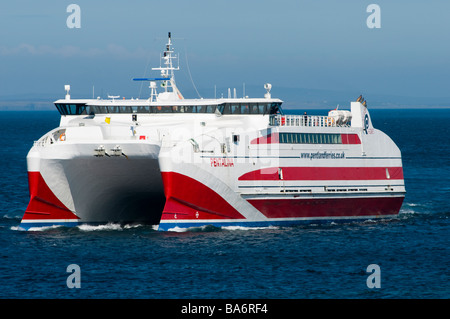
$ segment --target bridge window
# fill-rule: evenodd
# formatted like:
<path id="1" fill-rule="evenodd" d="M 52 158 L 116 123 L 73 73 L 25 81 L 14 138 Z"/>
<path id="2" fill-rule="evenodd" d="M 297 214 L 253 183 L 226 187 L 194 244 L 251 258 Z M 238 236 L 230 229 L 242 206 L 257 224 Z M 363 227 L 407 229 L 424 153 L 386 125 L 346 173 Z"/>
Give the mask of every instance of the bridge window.
<path id="1" fill-rule="evenodd" d="M 56 106 L 61 115 L 77 115 L 86 114 L 86 105 L 84 104 L 56 104 Z"/>
<path id="2" fill-rule="evenodd" d="M 224 103 L 217 105 L 174 105 L 170 106 L 164 105 L 107 105 L 87 105 L 83 103 L 70 103 L 66 104 L 62 103 L 55 104 L 55 105 L 61 115 L 79 115 L 102 114 L 114 114 L 118 113 L 122 114 L 143 113 L 215 113 L 217 109 L 222 114 L 235 114 L 239 115 L 246 114 L 277 114 L 281 113 L 281 103 Z"/>

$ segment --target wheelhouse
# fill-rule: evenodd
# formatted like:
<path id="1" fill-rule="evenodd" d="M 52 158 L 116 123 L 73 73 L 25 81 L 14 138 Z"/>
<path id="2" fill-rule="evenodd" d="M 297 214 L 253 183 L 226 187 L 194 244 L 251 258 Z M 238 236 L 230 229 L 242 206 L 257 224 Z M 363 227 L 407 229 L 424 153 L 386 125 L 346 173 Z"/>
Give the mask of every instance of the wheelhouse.
<path id="1" fill-rule="evenodd" d="M 258 114 L 265 115 L 282 114 L 281 102 L 247 102 L 210 104 L 198 105 L 185 105 L 181 104 L 175 105 L 153 104 L 141 104 L 131 103 L 127 105 L 125 101 L 120 101 L 120 105 L 117 103 L 114 104 L 82 102 L 78 103 L 71 99 L 70 103 L 63 103 L 55 102 L 55 105 L 61 115 L 65 116 L 70 115 L 84 115 L 107 114 L 157 113 L 217 113 L 229 115 L 234 114 L 240 115 L 247 114 Z"/>

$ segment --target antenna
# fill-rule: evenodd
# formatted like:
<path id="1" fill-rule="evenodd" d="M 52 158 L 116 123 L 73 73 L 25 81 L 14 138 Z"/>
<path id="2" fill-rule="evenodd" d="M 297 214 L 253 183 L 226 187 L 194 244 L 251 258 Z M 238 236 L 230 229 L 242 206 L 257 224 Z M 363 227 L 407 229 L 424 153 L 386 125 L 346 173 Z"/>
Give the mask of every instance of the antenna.
<path id="1" fill-rule="evenodd" d="M 153 70 L 160 70 L 160 77 L 150 78 L 133 78 L 133 81 L 148 81 L 150 82 L 151 95 L 149 99 L 151 101 L 155 101 L 158 99 L 184 99 L 181 93 L 177 87 L 175 82 L 174 71 L 180 70 L 179 63 L 179 57 L 176 53 L 175 55 L 172 47 L 171 32 L 168 32 L 168 40 L 166 44 L 165 49 L 161 55 L 160 53 L 160 66 L 152 69 Z M 156 84 L 151 82 L 155 81 L 161 81 L 160 85 L 165 91 L 157 95 L 156 90 Z M 177 60 L 178 63 L 176 67 L 174 65 L 174 60 Z"/>
<path id="2" fill-rule="evenodd" d="M 64 88 L 66 92 L 65 100 L 66 98 L 66 100 L 70 100 L 70 85 L 65 85 Z"/>
<path id="3" fill-rule="evenodd" d="M 269 83 L 265 83 L 267 84 L 264 84 L 264 88 L 265 88 L 267 92 L 266 93 L 264 96 L 266 99 L 270 99 L 271 97 L 270 91 L 272 87 L 273 86 Z"/>
<path id="4" fill-rule="evenodd" d="M 186 43 L 184 43 L 185 45 L 185 56 L 186 64 L 189 76 L 192 84 L 199 98 L 202 98 L 198 91 L 192 78 L 192 76 L 190 70 L 188 59 L 187 51 L 186 47 Z"/>
<path id="5" fill-rule="evenodd" d="M 157 87 L 156 82 L 152 81 L 150 81 L 150 83 L 149 87 L 151 90 L 150 101 L 152 102 L 156 101 L 157 96 L 156 89 Z"/>
<path id="6" fill-rule="evenodd" d="M 176 93 L 179 99 L 183 99 L 181 93 L 176 86 L 174 74 L 174 70 L 179 70 L 179 56 L 175 55 L 173 49 L 171 48 L 172 44 L 171 37 L 171 32 L 168 32 L 168 41 L 166 45 L 166 49 L 160 57 L 160 68 L 152 68 L 152 70 L 159 70 L 161 73 L 161 77 L 165 81 L 161 84 L 164 88 L 165 92 L 169 92 L 169 88 L 172 88 L 172 91 Z M 178 66 L 176 67 L 173 66 L 173 60 L 178 59 Z"/>

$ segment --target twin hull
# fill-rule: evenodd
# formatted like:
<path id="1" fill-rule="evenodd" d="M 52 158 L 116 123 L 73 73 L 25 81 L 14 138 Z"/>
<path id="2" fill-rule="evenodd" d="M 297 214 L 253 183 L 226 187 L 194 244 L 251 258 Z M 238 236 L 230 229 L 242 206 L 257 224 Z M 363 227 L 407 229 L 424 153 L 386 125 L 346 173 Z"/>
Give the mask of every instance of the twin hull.
<path id="1" fill-rule="evenodd" d="M 158 224 L 164 204 L 164 198 L 163 187 L 157 157 L 159 150 L 159 145 L 136 143 L 123 144 L 128 153 L 122 155 L 96 156 L 94 150 L 100 144 L 70 144 L 59 141 L 59 145 L 43 146 L 33 146 L 27 157 L 30 200 L 20 226 L 25 229 L 37 227 L 56 225 L 73 226 L 82 223 L 89 223 L 93 224 L 110 222 L 127 223 L 141 223 Z M 116 144 L 105 144 L 106 148 L 113 148 Z"/>
<path id="2" fill-rule="evenodd" d="M 269 125 L 269 115 L 242 116 L 232 115 L 219 117 L 212 115 L 201 121 L 191 121 L 187 124 L 159 130 L 157 134 L 145 132 L 152 125 L 143 123 L 139 128 L 141 133 L 124 140 L 111 142 L 105 139 L 81 142 L 68 138 L 63 141 L 45 142 L 45 135 L 30 151 L 27 158 L 30 190 L 30 201 L 21 224 L 24 229 L 40 226 L 114 222 L 159 224 L 160 230 L 208 225 L 223 226 L 233 225 L 252 226 L 286 225 L 302 223 L 390 217 L 398 215 L 405 193 L 400 151 L 390 138 L 372 127 L 369 119 L 365 127 L 346 126 L 325 128 L 321 125 L 290 126 L 285 122 Z M 100 144 L 106 152 L 98 152 Z"/>

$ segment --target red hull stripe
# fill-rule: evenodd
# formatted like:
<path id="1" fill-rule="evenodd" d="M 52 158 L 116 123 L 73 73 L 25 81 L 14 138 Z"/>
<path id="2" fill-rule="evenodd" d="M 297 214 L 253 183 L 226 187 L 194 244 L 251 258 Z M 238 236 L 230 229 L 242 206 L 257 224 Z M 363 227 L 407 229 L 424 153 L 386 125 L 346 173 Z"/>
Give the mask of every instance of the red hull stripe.
<path id="1" fill-rule="evenodd" d="M 358 135 L 356 134 L 341 134 L 342 144 L 361 144 L 361 142 Z"/>
<path id="2" fill-rule="evenodd" d="M 239 177 L 239 181 L 268 180 L 343 180 L 374 180 L 403 179 L 403 171 L 402 167 L 391 167 L 387 168 L 383 167 L 284 167 L 280 168 L 276 167 L 271 167 L 253 171 L 246 173 Z"/>
<path id="3" fill-rule="evenodd" d="M 222 197 L 217 193 L 202 183 L 187 176 L 173 172 L 162 172 L 162 177 L 166 199 L 166 201 L 161 220 L 176 219 L 240 219 L 245 218 Z"/>
<path id="4" fill-rule="evenodd" d="M 279 142 L 279 133 L 273 133 L 268 135 L 253 139 L 250 144 L 278 144 Z M 361 140 L 357 134 L 341 134 L 342 145 L 343 144 L 361 144 Z"/>
<path id="5" fill-rule="evenodd" d="M 34 220 L 39 219 L 43 220 L 56 219 L 80 219 L 60 201 L 50 189 L 39 172 L 28 172 L 28 176 L 30 196 L 30 201 L 23 217 L 23 220 Z"/>
<path id="6" fill-rule="evenodd" d="M 279 143 L 279 134 L 277 133 L 273 133 L 259 138 L 253 139 L 251 142 L 251 144 L 275 144 Z"/>
<path id="7" fill-rule="evenodd" d="M 350 217 L 367 216 L 390 215 L 396 215 L 400 210 L 404 197 L 386 197 L 384 198 L 337 198 L 329 199 L 267 199 L 249 200 L 247 201 L 268 218 L 304 218 L 327 217 Z"/>

